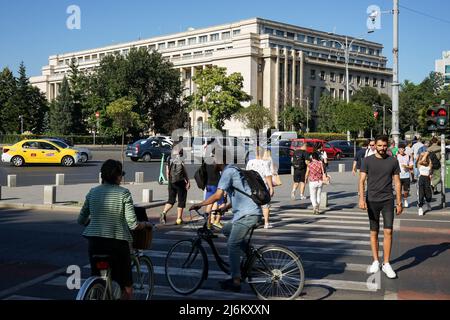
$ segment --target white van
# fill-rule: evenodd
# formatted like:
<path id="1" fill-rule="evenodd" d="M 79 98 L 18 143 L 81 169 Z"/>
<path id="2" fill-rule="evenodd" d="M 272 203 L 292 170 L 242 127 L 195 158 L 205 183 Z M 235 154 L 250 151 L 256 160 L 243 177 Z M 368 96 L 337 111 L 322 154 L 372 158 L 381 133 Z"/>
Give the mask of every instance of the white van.
<path id="1" fill-rule="evenodd" d="M 280 131 L 273 133 L 270 138 L 270 143 L 274 143 L 274 142 L 282 140 L 286 140 L 297 139 L 298 137 L 296 132 Z"/>

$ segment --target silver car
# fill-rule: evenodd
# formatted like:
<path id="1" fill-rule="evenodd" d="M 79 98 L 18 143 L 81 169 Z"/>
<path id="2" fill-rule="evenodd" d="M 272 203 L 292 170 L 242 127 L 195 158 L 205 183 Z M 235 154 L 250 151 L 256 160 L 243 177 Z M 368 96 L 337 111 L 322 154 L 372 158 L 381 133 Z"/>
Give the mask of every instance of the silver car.
<path id="1" fill-rule="evenodd" d="M 69 146 L 68 144 L 61 140 L 57 139 L 46 139 L 56 144 L 60 147 L 65 149 L 66 148 L 70 148 L 78 151 L 79 153 L 79 162 L 81 163 L 85 163 L 88 161 L 92 160 L 93 158 L 92 152 L 88 149 L 87 148 L 73 147 Z"/>

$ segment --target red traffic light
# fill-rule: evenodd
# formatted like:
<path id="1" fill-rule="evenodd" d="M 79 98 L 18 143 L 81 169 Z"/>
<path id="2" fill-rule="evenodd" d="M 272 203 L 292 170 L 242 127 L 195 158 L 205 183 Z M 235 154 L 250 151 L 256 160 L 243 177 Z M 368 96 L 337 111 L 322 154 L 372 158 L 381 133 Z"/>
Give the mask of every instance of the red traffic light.
<path id="1" fill-rule="evenodd" d="M 374 112 L 374 118 L 377 119 L 379 114 L 379 112 Z"/>
<path id="2" fill-rule="evenodd" d="M 427 112 L 427 116 L 431 117 L 435 117 L 436 115 L 436 111 L 432 109 L 429 109 Z"/>
<path id="3" fill-rule="evenodd" d="M 441 117 L 446 117 L 447 115 L 447 111 L 446 109 L 442 109 L 442 108 L 438 110 L 438 116 Z"/>

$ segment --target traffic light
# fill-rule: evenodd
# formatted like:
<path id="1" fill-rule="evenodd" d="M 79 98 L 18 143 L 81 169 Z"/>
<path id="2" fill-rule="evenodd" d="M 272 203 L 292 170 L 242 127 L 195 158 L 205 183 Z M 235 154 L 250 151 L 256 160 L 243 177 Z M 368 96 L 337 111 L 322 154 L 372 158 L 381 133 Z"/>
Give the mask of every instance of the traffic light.
<path id="1" fill-rule="evenodd" d="M 433 106 L 434 107 L 429 107 L 427 110 L 427 119 L 426 123 L 428 131 L 437 131 L 437 116 L 438 112 L 437 108 Z"/>
<path id="2" fill-rule="evenodd" d="M 440 130 L 445 130 L 447 129 L 448 121 L 448 105 L 442 104 L 437 108 L 437 121 L 436 119 L 437 125 L 437 129 Z"/>

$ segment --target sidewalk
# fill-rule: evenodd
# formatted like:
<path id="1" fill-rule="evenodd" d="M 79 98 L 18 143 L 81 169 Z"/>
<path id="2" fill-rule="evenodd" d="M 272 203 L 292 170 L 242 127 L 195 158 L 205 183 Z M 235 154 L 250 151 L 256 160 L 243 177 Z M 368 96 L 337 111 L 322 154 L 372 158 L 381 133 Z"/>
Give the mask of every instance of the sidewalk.
<path id="1" fill-rule="evenodd" d="M 43 205 L 44 193 L 44 185 L 12 188 L 1 187 L 0 208 L 17 208 L 50 209 L 58 210 L 79 211 L 89 190 L 99 184 L 80 184 L 76 185 L 56 186 L 56 203 L 53 205 Z M 343 173 L 331 173 L 331 185 L 323 187 L 323 192 L 328 193 L 328 209 L 333 211 L 349 209 L 358 209 L 358 203 L 357 188 L 358 178 L 352 175 L 350 171 Z M 167 199 L 167 185 L 159 185 L 156 181 L 142 184 L 129 184 L 123 185 L 131 191 L 134 202 L 138 205 L 148 207 L 162 206 Z M 309 199 L 301 201 L 299 200 L 291 201 L 292 176 L 288 175 L 281 176 L 283 184 L 282 186 L 275 188 L 275 195 L 272 201 L 273 205 L 302 210 L 309 210 L 311 206 Z M 188 204 L 199 201 L 203 199 L 203 191 L 198 188 L 193 178 L 191 181 L 191 188 L 188 193 Z M 438 210 L 441 199 L 440 195 L 434 196 L 432 205 L 434 209 L 430 214 L 450 214 L 450 203 L 447 202 L 447 208 L 443 210 Z M 405 211 L 408 213 L 417 213 L 416 202 L 416 190 L 414 184 L 412 187 L 410 201 L 410 208 Z M 153 203 L 142 203 L 142 190 L 147 189 L 153 190 Z M 308 184 L 305 190 L 305 194 L 309 195 Z M 450 196 L 447 192 L 447 200 L 450 200 Z M 299 193 L 296 194 L 298 199 Z"/>

